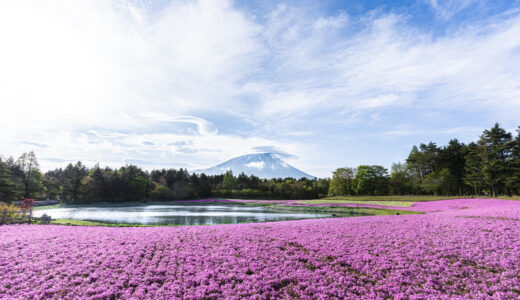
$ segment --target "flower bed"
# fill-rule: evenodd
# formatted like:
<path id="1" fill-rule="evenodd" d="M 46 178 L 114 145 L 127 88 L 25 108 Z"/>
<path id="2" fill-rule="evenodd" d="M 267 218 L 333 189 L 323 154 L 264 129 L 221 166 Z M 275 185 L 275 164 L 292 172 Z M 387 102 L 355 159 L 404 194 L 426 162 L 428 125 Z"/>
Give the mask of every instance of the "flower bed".
<path id="1" fill-rule="evenodd" d="M 389 216 L 304 220 L 272 223 L 206 226 L 160 227 L 138 228 L 74 227 L 46 225 L 12 225 L 0 227 L 0 298 L 17 299 L 52 297 L 59 298 L 178 298 L 197 299 L 210 297 L 233 299 L 245 297 L 268 298 L 342 298 L 415 297 L 424 298 L 519 298 L 520 292 L 520 202 L 513 201 L 464 199 L 419 203 L 414 208 L 431 212 L 423 215 Z"/>

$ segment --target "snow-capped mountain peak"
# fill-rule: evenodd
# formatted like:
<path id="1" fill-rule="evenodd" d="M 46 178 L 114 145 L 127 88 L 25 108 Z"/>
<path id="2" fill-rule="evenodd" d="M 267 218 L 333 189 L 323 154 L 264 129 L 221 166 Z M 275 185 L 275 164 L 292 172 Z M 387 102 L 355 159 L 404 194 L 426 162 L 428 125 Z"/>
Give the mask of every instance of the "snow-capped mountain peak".
<path id="1" fill-rule="evenodd" d="M 254 175 L 263 178 L 283 178 L 290 177 L 298 179 L 304 177 L 311 179 L 314 177 L 293 167 L 282 160 L 277 154 L 271 153 L 253 153 L 255 154 L 250 154 L 239 156 L 212 167 L 205 169 L 195 170 L 194 173 L 204 173 L 207 175 L 214 175 L 223 174 L 230 170 L 232 171 L 235 176 L 243 172 L 247 175 Z"/>

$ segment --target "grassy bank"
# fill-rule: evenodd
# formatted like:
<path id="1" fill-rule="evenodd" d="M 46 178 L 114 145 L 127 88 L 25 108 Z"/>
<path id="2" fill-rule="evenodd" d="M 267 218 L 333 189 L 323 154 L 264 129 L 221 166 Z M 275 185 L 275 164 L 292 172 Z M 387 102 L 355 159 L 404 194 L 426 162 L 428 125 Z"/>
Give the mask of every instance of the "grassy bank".
<path id="1" fill-rule="evenodd" d="M 115 227 L 150 227 L 173 226 L 179 226 L 177 225 L 146 225 L 136 224 L 121 223 L 119 224 L 96 221 L 76 220 L 74 219 L 53 219 L 50 224 L 53 225 L 57 225 L 80 226 L 92 226 Z"/>
<path id="2" fill-rule="evenodd" d="M 393 215 L 420 214 L 425 214 L 422 212 L 404 210 L 387 209 L 379 208 L 351 207 L 339 206 L 273 206 L 273 210 L 281 211 L 285 211 L 298 212 L 296 211 L 304 212 L 331 213 L 333 217 L 343 217 L 366 216 Z"/>
<path id="3" fill-rule="evenodd" d="M 390 201 L 358 200 L 352 200 L 346 199 L 342 200 L 332 199 L 319 199 L 315 200 L 311 200 L 301 201 L 295 202 L 301 204 L 363 204 L 374 205 L 389 206 L 404 207 L 408 207 L 414 203 L 414 201 Z"/>
<path id="4" fill-rule="evenodd" d="M 431 201 L 452 199 L 471 198 L 475 198 L 471 196 L 444 196 L 422 195 L 392 195 L 390 196 L 343 196 L 325 197 L 318 200 L 346 200 L 369 201 L 393 201 L 414 202 Z"/>
<path id="5" fill-rule="evenodd" d="M 53 205 L 37 206 L 32 207 L 33 211 L 45 210 L 50 209 L 54 209 L 59 208 L 63 206 L 62 204 L 57 204 Z"/>
<path id="6" fill-rule="evenodd" d="M 387 206 L 408 207 L 417 202 L 444 200 L 451 199 L 472 198 L 474 197 L 450 196 L 420 196 L 407 195 L 403 196 L 342 196 L 328 197 L 320 199 L 306 200 L 299 201 L 295 203 L 308 204 L 338 204 L 342 203 L 347 204 L 361 204 L 378 205 Z"/>

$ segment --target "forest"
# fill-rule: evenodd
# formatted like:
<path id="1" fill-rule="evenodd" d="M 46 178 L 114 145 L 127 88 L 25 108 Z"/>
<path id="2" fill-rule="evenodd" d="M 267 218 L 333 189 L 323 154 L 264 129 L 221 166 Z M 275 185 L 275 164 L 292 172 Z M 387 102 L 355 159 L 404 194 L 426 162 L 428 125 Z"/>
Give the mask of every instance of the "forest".
<path id="1" fill-rule="evenodd" d="M 315 179 L 295 178 L 262 179 L 252 175 L 227 173 L 213 176 L 191 173 L 184 169 L 166 169 L 147 171 L 132 164 L 115 169 L 96 165 L 90 168 L 79 161 L 64 167 L 42 173 L 35 152 L 23 153 L 18 159 L 0 157 L 0 201 L 9 203 L 26 198 L 43 199 L 59 199 L 62 203 L 74 204 L 81 203 L 192 199 L 210 197 L 284 199 L 310 199 L 329 196 L 382 195 L 428 195 L 495 196 L 520 194 L 520 126 L 515 137 L 497 124 L 485 130 L 477 141 L 465 144 L 453 138 L 447 145 L 439 146 L 433 142 L 413 146 L 405 161 L 392 164 L 390 171 L 380 165 L 364 165 L 338 168 L 332 174 L 332 178 Z"/>

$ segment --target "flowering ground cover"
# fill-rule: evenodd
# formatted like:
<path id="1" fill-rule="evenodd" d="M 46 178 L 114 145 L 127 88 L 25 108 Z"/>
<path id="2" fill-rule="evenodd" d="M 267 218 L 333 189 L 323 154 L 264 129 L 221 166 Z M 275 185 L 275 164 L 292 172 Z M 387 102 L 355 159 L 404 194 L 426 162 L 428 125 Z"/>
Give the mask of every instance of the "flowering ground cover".
<path id="1" fill-rule="evenodd" d="M 0 225 L 0 299 L 50 298 L 131 299 L 184 298 L 188 299 L 219 298 L 235 299 L 242 298 L 419 298 L 423 299 L 454 298 L 520 298 L 520 202 L 488 199 L 460 199 L 413 204 L 410 208 L 428 213 L 420 215 L 410 215 L 320 219 L 269 223 L 205 226 L 128 228 L 40 225 Z"/>

